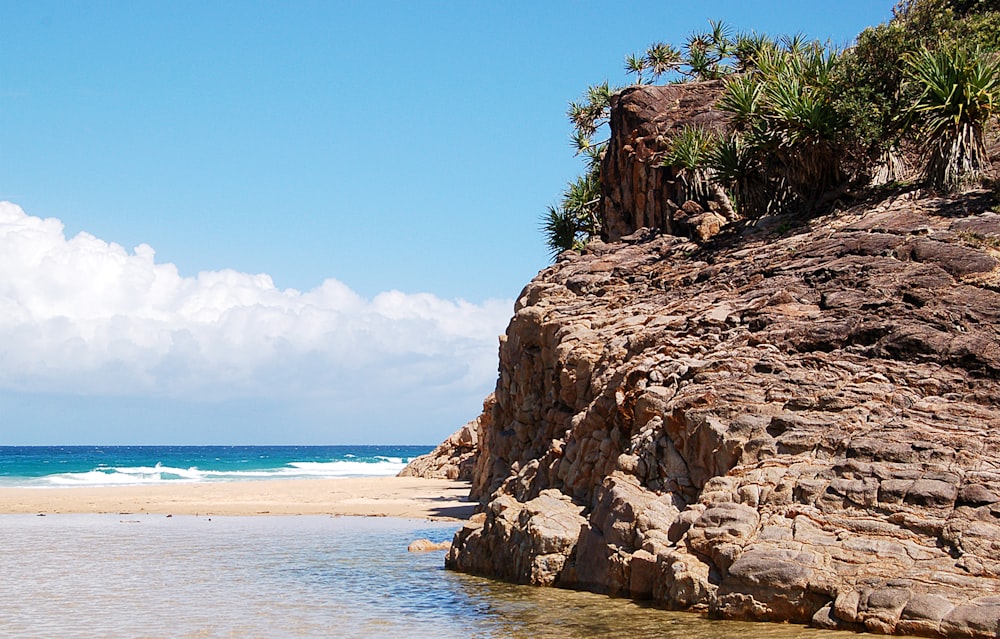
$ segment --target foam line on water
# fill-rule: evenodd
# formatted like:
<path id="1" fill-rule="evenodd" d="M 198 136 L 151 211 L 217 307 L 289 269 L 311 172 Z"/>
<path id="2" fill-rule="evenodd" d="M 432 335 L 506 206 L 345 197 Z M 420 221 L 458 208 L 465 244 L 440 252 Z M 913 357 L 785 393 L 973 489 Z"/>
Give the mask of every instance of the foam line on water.
<path id="1" fill-rule="evenodd" d="M 85 472 L 51 474 L 37 479 L 34 485 L 50 486 L 82 486 L 137 485 L 279 479 L 335 478 L 395 475 L 405 467 L 405 461 L 399 458 L 383 458 L 373 462 L 349 461 L 314 462 L 292 462 L 282 467 L 251 470 L 203 470 L 196 467 L 180 468 L 161 465 L 128 467 L 101 467 Z"/>

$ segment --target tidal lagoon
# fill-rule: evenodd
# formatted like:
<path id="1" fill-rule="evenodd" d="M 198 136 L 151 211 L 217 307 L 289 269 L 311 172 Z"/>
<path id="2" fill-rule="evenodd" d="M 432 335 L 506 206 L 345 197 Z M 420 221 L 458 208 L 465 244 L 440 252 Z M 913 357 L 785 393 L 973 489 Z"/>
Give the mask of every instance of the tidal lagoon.
<path id="1" fill-rule="evenodd" d="M 443 553 L 409 553 L 406 546 L 414 539 L 448 540 L 460 524 L 396 518 L 304 516 L 213 517 L 115 514 L 107 515 L 0 515 L 0 637 L 49 639 L 284 638 L 468 637 L 479 638 L 628 638 L 729 639 L 846 636 L 787 625 L 710 621 L 692 613 L 671 613 L 593 594 L 513 585 L 443 570 Z"/>

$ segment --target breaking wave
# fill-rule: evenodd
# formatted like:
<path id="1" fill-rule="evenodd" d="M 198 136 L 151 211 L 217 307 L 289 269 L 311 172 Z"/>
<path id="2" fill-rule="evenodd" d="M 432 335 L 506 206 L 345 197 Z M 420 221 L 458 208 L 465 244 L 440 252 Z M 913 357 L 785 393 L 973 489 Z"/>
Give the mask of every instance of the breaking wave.
<path id="1" fill-rule="evenodd" d="M 58 473 L 37 478 L 33 483 L 38 486 L 91 486 L 213 482 L 278 479 L 335 478 L 396 475 L 407 463 L 401 458 L 382 457 L 371 461 L 292 462 L 280 467 L 249 470 L 203 470 L 196 467 L 182 468 L 167 466 L 158 463 L 154 466 L 116 467 L 101 467 L 83 472 Z"/>

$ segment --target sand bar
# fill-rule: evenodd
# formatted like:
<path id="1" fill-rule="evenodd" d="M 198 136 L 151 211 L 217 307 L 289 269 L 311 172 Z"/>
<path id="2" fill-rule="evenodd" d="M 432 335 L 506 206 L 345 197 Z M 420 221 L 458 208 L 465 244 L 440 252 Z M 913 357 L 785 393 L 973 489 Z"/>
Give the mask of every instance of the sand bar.
<path id="1" fill-rule="evenodd" d="M 374 516 L 435 519 L 466 519 L 471 513 L 474 505 L 468 502 L 469 484 L 464 482 L 406 477 L 377 477 L 367 478 L 280 480 L 89 487 L 45 488 L 0 487 L 0 514 L 111 513 L 201 515 L 314 515 Z"/>

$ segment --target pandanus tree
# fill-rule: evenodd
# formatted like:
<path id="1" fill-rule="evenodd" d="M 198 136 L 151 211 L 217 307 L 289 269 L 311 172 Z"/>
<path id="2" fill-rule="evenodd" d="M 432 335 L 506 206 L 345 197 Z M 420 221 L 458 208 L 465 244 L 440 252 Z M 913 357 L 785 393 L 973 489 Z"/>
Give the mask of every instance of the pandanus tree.
<path id="1" fill-rule="evenodd" d="M 593 137 L 607 120 L 610 113 L 610 99 L 616 89 L 612 89 L 607 81 L 589 87 L 581 100 L 571 102 L 567 111 L 567 116 L 574 127 L 573 140 L 578 154 L 594 145 Z"/>
<path id="2" fill-rule="evenodd" d="M 731 199 L 742 216 L 756 219 L 771 210 L 778 195 L 785 190 L 777 175 L 771 150 L 775 143 L 775 135 L 767 128 L 765 84 L 759 73 L 743 73 L 727 79 L 725 90 L 718 104 L 718 108 L 730 114 L 729 130 L 712 151 L 708 160 L 716 178 L 728 191 Z"/>
<path id="3" fill-rule="evenodd" d="M 780 206 L 782 189 L 774 188 L 765 171 L 765 163 L 760 152 L 760 147 L 748 141 L 746 137 L 735 133 L 731 133 L 719 140 L 712 150 L 708 158 L 708 165 L 713 172 L 714 180 L 728 191 L 728 196 L 735 209 L 742 217 L 757 218 Z"/>
<path id="4" fill-rule="evenodd" d="M 737 34 L 733 49 L 733 56 L 735 61 L 734 72 L 740 74 L 750 72 L 758 66 L 758 61 L 765 52 L 773 50 L 777 45 L 769 36 L 755 32 Z"/>
<path id="5" fill-rule="evenodd" d="M 590 86 L 581 100 L 570 103 L 567 115 L 574 127 L 571 139 L 576 155 L 583 155 L 588 166 L 584 174 L 568 184 L 558 205 L 548 207 L 546 214 L 542 218 L 541 226 L 547 247 L 553 257 L 566 250 L 580 248 L 592 237 L 600 233 L 598 210 L 600 199 L 599 169 L 606 147 L 606 141 L 594 141 L 595 137 L 606 123 L 610 113 L 610 100 L 615 90 L 607 83 Z"/>
<path id="6" fill-rule="evenodd" d="M 784 67 L 766 80 L 764 90 L 768 128 L 772 131 L 776 141 L 774 149 L 789 187 L 798 198 L 810 208 L 815 200 L 841 184 L 845 177 L 840 161 L 843 155 L 842 143 L 846 122 L 835 109 L 829 83 L 830 71 L 836 59 L 836 53 L 817 44 L 800 54 L 789 53 Z"/>
<path id="7" fill-rule="evenodd" d="M 694 129 L 681 130 L 664 156 L 681 183 L 683 198 L 732 201 L 743 218 L 784 211 L 815 212 L 831 205 L 848 187 L 904 180 L 903 152 L 916 142 L 924 145 L 926 183 L 938 189 L 953 190 L 978 181 L 990 164 L 983 139 L 1000 102 L 1000 0 L 900 0 L 889 23 L 865 30 L 853 47 L 844 52 L 797 34 L 774 39 L 753 32 L 734 34 L 723 22 L 711 22 L 710 30 L 693 33 L 679 49 L 661 41 L 625 59 L 625 71 L 635 76 L 635 83 L 725 80 L 725 90 L 717 106 L 731 116 L 726 130 L 718 134 Z M 568 114 L 574 126 L 573 146 L 589 162 L 586 174 L 568 186 L 561 201 L 542 220 L 552 252 L 580 246 L 599 231 L 599 166 L 606 145 L 594 137 L 606 128 L 613 89 L 606 83 L 591 87 L 580 101 L 571 103 Z"/>
<path id="8" fill-rule="evenodd" d="M 837 52 L 816 42 L 806 43 L 797 37 L 783 39 L 781 44 L 763 41 L 756 46 L 753 66 L 749 71 L 729 78 L 718 107 L 731 115 L 729 139 L 711 156 L 716 174 L 730 189 L 744 216 L 753 217 L 796 203 L 807 208 L 844 181 L 845 177 L 841 162 L 846 121 L 835 109 L 831 75 L 837 61 Z"/>
<path id="9" fill-rule="evenodd" d="M 671 45 L 662 42 L 658 42 L 649 46 L 644 54 L 634 53 L 626 57 L 624 66 L 626 71 L 636 77 L 635 85 L 643 85 L 647 79 L 643 75 L 648 71 L 650 75 L 648 80 L 655 82 L 665 75 L 678 71 L 684 62 L 683 54 Z"/>
<path id="10" fill-rule="evenodd" d="M 694 80 L 715 80 L 720 79 L 732 73 L 734 69 L 732 59 L 737 50 L 730 27 L 721 21 L 710 21 L 710 31 L 693 33 L 689 36 L 685 45 L 687 68 L 685 75 Z"/>
<path id="11" fill-rule="evenodd" d="M 923 48 L 904 56 L 905 81 L 919 92 L 907 114 L 910 122 L 922 135 L 927 158 L 924 172 L 927 183 L 934 188 L 951 191 L 981 179 L 990 164 L 984 141 L 984 131 L 1000 105 L 1000 58 L 995 54 L 957 44 L 948 49 L 933 51 Z"/>
<path id="12" fill-rule="evenodd" d="M 681 192 L 679 203 L 689 200 L 703 202 L 711 198 L 711 187 L 714 177 L 708 161 L 718 142 L 717 136 L 703 127 L 694 125 L 685 125 L 672 141 L 670 149 L 663 160 L 663 165 L 675 168 Z"/>
<path id="13" fill-rule="evenodd" d="M 548 207 L 547 214 L 542 221 L 542 229 L 550 254 L 553 258 L 563 251 L 582 248 L 590 238 L 595 236 L 601 231 L 597 209 L 600 202 L 600 194 L 599 171 L 591 170 L 567 185 L 559 205 Z"/>
<path id="14" fill-rule="evenodd" d="M 756 36 L 740 35 L 734 38 L 731 28 L 722 21 L 710 21 L 710 30 L 702 32 L 695 32 L 689 35 L 682 50 L 668 43 L 658 42 L 649 46 L 644 54 L 634 53 L 625 58 L 624 69 L 636 77 L 635 84 L 642 84 L 648 80 L 654 82 L 666 77 L 671 82 L 721 79 L 739 69 L 742 61 L 741 54 L 750 54 L 748 46 Z M 741 41 L 744 46 L 740 48 Z"/>

